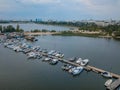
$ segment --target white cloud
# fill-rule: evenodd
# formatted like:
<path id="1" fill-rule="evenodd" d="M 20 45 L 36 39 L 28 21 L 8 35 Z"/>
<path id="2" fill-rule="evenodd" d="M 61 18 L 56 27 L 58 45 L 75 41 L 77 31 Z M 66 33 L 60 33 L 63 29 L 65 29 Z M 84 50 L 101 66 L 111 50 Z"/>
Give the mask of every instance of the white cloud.
<path id="1" fill-rule="evenodd" d="M 42 4 L 55 3 L 59 3 L 61 1 L 59 0 L 15 0 L 21 2 L 21 3 L 30 4 Z"/>

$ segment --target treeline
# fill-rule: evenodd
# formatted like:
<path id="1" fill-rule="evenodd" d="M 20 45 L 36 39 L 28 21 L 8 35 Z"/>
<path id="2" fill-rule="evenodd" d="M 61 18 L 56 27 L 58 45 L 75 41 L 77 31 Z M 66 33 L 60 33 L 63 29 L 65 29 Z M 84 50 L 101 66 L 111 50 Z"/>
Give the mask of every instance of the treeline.
<path id="1" fill-rule="evenodd" d="M 101 26 L 99 26 L 93 23 L 91 23 L 87 24 L 89 23 L 84 24 L 86 23 L 82 24 L 79 28 L 79 30 L 83 30 L 94 31 L 100 31 L 110 35 L 114 33 L 116 35 L 120 35 L 120 25 L 115 24 L 115 25 Z"/>
<path id="2" fill-rule="evenodd" d="M 78 29 L 81 30 L 96 31 L 100 31 L 105 32 L 111 34 L 114 32 L 118 32 L 119 34 L 120 30 L 120 25 L 118 24 L 111 25 L 105 26 L 101 26 L 94 23 L 82 22 L 77 21 L 79 22 L 72 22 L 58 21 L 60 22 L 54 21 L 39 21 L 41 22 L 36 22 L 34 23 L 45 24 L 58 25 L 72 26 L 80 28 Z"/>
<path id="3" fill-rule="evenodd" d="M 18 24 L 15 29 L 12 25 L 4 26 L 0 25 L 0 31 L 1 33 L 10 32 L 23 32 L 25 30 L 21 29 L 20 30 L 20 26 Z"/>
<path id="4" fill-rule="evenodd" d="M 55 25 L 59 25 L 72 26 L 78 27 L 82 24 L 85 24 L 81 22 L 74 22 L 68 21 L 70 22 L 60 21 L 38 21 L 40 22 L 35 22 L 33 23 L 42 24 L 48 24 Z"/>

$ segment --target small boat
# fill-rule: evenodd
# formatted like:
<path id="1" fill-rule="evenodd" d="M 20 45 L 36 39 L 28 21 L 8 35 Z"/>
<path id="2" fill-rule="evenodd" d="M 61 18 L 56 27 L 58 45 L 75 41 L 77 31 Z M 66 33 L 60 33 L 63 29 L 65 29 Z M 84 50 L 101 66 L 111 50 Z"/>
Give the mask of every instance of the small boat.
<path id="1" fill-rule="evenodd" d="M 77 58 L 76 57 L 72 57 L 72 58 L 67 59 L 72 62 L 75 62 Z"/>
<path id="2" fill-rule="evenodd" d="M 85 59 L 83 60 L 82 60 L 80 64 L 83 66 L 87 65 L 89 61 L 89 59 Z"/>
<path id="3" fill-rule="evenodd" d="M 78 60 L 76 60 L 77 65 L 78 64 L 81 64 L 82 60 L 82 58 L 78 58 Z"/>
<path id="4" fill-rule="evenodd" d="M 112 81 L 112 79 L 110 79 L 106 81 L 104 85 L 107 87 L 111 85 Z"/>
<path id="5" fill-rule="evenodd" d="M 48 55 L 52 55 L 55 51 L 56 52 L 55 50 L 50 50 L 52 51 L 48 52 Z"/>
<path id="6" fill-rule="evenodd" d="M 103 75 L 101 76 L 108 78 L 112 78 L 112 74 L 111 76 L 110 72 L 106 72 L 106 71 L 100 74 Z"/>
<path id="7" fill-rule="evenodd" d="M 49 63 L 52 65 L 54 65 L 58 63 L 58 59 L 52 59 Z"/>
<path id="8" fill-rule="evenodd" d="M 50 58 L 46 58 L 42 61 L 50 61 L 52 59 Z"/>
<path id="9" fill-rule="evenodd" d="M 64 56 L 65 55 L 61 53 L 57 53 L 55 56 L 59 58 L 63 58 Z"/>
<path id="10" fill-rule="evenodd" d="M 84 68 L 80 66 L 81 67 L 77 67 L 71 68 L 69 72 L 73 75 L 77 75 L 81 73 L 82 72 Z"/>
<path id="11" fill-rule="evenodd" d="M 29 54 L 28 52 L 28 58 L 36 58 L 36 54 L 34 52 L 30 52 Z"/>
<path id="12" fill-rule="evenodd" d="M 60 68 L 62 68 L 62 69 L 67 71 L 71 69 L 72 68 L 74 67 L 68 64 L 66 64 Z"/>

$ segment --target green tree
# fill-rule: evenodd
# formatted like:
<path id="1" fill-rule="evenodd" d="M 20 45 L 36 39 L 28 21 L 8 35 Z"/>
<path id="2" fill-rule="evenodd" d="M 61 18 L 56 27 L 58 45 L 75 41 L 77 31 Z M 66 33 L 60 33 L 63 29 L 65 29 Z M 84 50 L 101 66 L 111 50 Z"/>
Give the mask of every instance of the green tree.
<path id="1" fill-rule="evenodd" d="M 21 31 L 20 30 L 20 28 L 19 24 L 17 24 L 16 29 L 17 32 Z"/>
<path id="2" fill-rule="evenodd" d="M 0 25 L 0 32 L 2 32 L 2 25 Z"/>

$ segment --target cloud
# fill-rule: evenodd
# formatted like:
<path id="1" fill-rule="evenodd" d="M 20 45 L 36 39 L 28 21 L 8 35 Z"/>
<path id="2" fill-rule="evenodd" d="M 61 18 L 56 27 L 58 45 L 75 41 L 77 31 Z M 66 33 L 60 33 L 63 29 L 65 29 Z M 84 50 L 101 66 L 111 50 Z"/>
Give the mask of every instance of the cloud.
<path id="1" fill-rule="evenodd" d="M 57 19 L 62 18 L 69 18 L 71 19 L 75 17 L 76 18 L 89 18 L 93 17 L 98 18 L 109 18 L 107 17 L 118 18 L 118 19 L 120 18 L 120 14 L 119 10 L 120 6 L 120 0 L 0 0 L 0 17 L 2 14 L 3 18 L 4 16 L 9 17 L 11 14 L 11 17 L 19 17 L 19 16 L 24 18 L 25 17 L 50 17 L 50 16 Z"/>
<path id="2" fill-rule="evenodd" d="M 46 4 L 53 3 L 51 4 L 55 3 L 59 3 L 61 1 L 59 0 L 16 0 L 16 1 L 26 4 Z"/>

